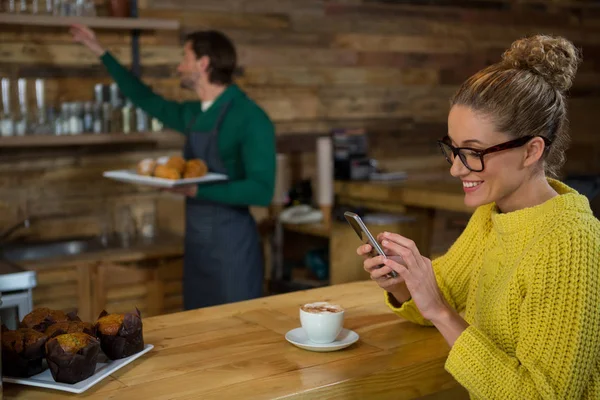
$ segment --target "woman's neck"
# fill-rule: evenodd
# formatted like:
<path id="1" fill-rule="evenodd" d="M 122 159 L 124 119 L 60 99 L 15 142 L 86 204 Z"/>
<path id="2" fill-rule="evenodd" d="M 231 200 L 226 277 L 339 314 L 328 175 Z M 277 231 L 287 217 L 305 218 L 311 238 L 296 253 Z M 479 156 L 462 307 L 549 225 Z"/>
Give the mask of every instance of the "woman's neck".
<path id="1" fill-rule="evenodd" d="M 497 207 L 502 213 L 506 213 L 540 205 L 558 195 L 558 194 L 549 183 L 544 174 L 539 174 L 536 176 L 530 178 L 519 186 L 518 189 L 513 192 L 508 196 L 496 202 Z"/>

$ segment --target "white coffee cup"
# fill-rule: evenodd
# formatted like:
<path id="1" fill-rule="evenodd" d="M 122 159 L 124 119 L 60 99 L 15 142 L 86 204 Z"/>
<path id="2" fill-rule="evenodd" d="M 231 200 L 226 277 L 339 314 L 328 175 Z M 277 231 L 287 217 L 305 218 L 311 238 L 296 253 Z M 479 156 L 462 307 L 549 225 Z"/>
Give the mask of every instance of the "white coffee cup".
<path id="1" fill-rule="evenodd" d="M 310 341 L 320 344 L 325 344 L 333 342 L 341 332 L 343 326 L 344 314 L 343 308 L 338 305 L 331 304 L 326 302 L 319 302 L 306 304 L 300 308 L 300 316 L 301 324 L 307 335 Z"/>

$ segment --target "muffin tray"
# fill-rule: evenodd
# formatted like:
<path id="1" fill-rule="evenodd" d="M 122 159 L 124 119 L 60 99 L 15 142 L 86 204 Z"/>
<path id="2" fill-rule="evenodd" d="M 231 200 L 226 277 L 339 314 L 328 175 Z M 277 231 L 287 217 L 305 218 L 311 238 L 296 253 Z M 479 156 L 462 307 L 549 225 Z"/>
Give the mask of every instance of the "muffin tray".
<path id="1" fill-rule="evenodd" d="M 115 170 L 103 172 L 103 176 L 107 178 L 122 182 L 142 185 L 163 188 L 170 188 L 195 184 L 211 183 L 212 182 L 224 181 L 228 179 L 226 175 L 214 173 L 208 173 L 202 177 L 173 180 L 149 176 L 140 175 L 134 170 Z"/>
<path id="2" fill-rule="evenodd" d="M 82 393 L 84 392 L 111 374 L 122 368 L 148 352 L 155 347 L 150 344 L 146 344 L 143 350 L 129 357 L 116 360 L 108 360 L 101 352 L 99 358 L 94 375 L 86 379 L 75 384 L 68 384 L 55 382 L 49 369 L 45 369 L 42 373 L 33 376 L 29 378 L 15 378 L 4 376 L 1 379 L 6 383 L 12 383 L 64 391 L 74 393 Z"/>

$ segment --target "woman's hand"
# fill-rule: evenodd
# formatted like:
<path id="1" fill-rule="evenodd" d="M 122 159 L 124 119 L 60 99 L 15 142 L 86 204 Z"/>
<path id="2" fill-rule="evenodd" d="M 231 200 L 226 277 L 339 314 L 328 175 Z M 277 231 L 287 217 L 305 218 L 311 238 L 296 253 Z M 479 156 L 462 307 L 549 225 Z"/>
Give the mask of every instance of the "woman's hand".
<path id="1" fill-rule="evenodd" d="M 85 26 L 79 24 L 75 24 L 71 26 L 70 31 L 74 41 L 82 44 L 92 51 L 95 55 L 99 57 L 104 54 L 105 50 L 100 44 L 96 37 L 95 32 Z"/>
<path id="2" fill-rule="evenodd" d="M 408 300 L 410 296 L 407 292 L 406 285 L 404 284 L 404 280 L 399 274 L 396 278 L 389 275 L 393 270 L 390 266 L 385 266 L 379 267 L 384 264 L 384 256 L 372 256 L 373 247 L 367 244 L 357 248 L 357 254 L 364 258 L 363 268 L 370 274 L 371 279 L 375 281 L 380 287 L 394 296 L 399 303 L 401 303 Z"/>
<path id="3" fill-rule="evenodd" d="M 382 244 L 384 252 L 401 257 L 400 262 L 393 258 L 382 260 L 386 270 L 392 269 L 398 273 L 400 278 L 404 281 L 408 289 L 413 300 L 424 318 L 428 319 L 434 323 L 437 318 L 441 318 L 450 308 L 443 296 L 437 284 L 431 261 L 427 258 L 422 256 L 413 241 L 397 234 L 385 232 L 379 235 L 378 239 Z"/>

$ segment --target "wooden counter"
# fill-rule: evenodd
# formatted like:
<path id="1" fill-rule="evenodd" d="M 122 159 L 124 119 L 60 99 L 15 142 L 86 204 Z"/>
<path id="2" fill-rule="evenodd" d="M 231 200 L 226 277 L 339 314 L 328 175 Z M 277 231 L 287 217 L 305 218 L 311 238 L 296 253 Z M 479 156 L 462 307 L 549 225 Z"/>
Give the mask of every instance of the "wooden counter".
<path id="1" fill-rule="evenodd" d="M 156 315 L 182 310 L 182 295 L 181 280 L 183 273 L 183 238 L 175 235 L 164 235 L 152 243 L 137 243 L 128 248 L 109 248 L 76 255 L 29 261 L 18 263 L 24 268 L 35 271 L 37 275 L 37 285 L 33 290 L 33 299 L 34 307 L 45 307 L 67 311 L 76 311 L 83 320 L 95 319 L 103 309 L 112 312 L 127 312 L 137 306 L 146 316 Z"/>
<path id="2" fill-rule="evenodd" d="M 360 282 L 293 293 L 234 304 L 144 319 L 144 340 L 156 346 L 151 352 L 98 384 L 80 396 L 60 392 L 10 384 L 5 385 L 4 399 L 52 400 L 74 398 L 97 399 L 219 399 L 270 399 L 274 398 L 309 399 L 340 398 L 367 399 L 408 399 L 424 397 L 428 399 L 467 398 L 465 392 L 443 368 L 449 349 L 437 329 L 418 326 L 398 318 L 384 305 L 382 291 L 372 282 Z M 298 307 L 308 301 L 326 300 L 340 304 L 346 308 L 345 327 L 355 330 L 360 336 L 360 341 L 345 350 L 329 353 L 318 353 L 301 350 L 286 342 L 284 336 L 287 331 L 299 326 Z"/>

